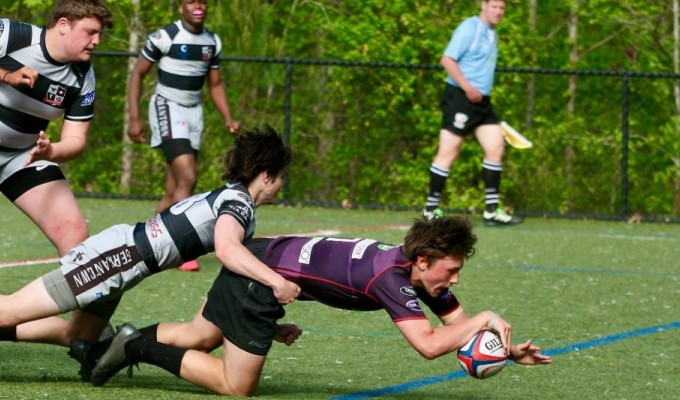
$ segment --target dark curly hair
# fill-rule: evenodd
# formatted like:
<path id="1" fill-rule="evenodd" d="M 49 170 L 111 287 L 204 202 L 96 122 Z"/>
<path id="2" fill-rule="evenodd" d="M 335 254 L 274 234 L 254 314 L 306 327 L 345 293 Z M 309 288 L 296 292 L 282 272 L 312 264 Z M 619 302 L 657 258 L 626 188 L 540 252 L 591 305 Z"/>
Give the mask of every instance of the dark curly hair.
<path id="1" fill-rule="evenodd" d="M 225 157 L 225 171 L 222 176 L 224 181 L 232 183 L 240 183 L 247 185 L 255 179 L 262 172 L 266 172 L 273 176 L 277 175 L 292 162 L 292 151 L 283 141 L 280 135 L 270 126 L 266 126 L 262 129 L 256 129 L 248 130 L 237 135 L 234 140 L 234 144 Z"/>
<path id="2" fill-rule="evenodd" d="M 477 239 L 472 230 L 472 223 L 467 217 L 455 216 L 449 216 L 428 221 L 416 220 L 406 235 L 402 249 L 403 254 L 414 263 L 419 255 L 431 260 L 441 259 L 449 256 L 462 257 L 467 260 L 474 255 Z"/>

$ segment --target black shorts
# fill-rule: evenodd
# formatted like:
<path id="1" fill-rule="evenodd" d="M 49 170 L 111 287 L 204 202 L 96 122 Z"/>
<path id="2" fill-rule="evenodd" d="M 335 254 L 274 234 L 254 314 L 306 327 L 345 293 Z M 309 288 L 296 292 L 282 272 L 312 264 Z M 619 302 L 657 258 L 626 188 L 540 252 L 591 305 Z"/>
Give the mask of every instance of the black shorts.
<path id="1" fill-rule="evenodd" d="M 494 110 L 489 96 L 484 96 L 482 102 L 478 103 L 473 103 L 468 100 L 463 90 L 447 83 L 443 93 L 440 106 L 442 111 L 442 123 L 441 128 L 449 131 L 460 136 L 466 136 L 473 132 L 479 125 L 496 124 L 500 121 Z"/>
<path id="2" fill-rule="evenodd" d="M 232 272 L 223 266 L 218 276 L 208 294 L 207 301 L 202 314 L 204 318 L 221 329 L 225 338 L 241 349 L 249 353 L 262 356 L 266 355 L 271 347 L 277 328 L 277 321 L 285 316 L 285 311 L 274 295 L 271 289 L 255 281 Z"/>
<path id="3" fill-rule="evenodd" d="M 163 141 L 159 146 L 155 148 L 160 148 L 163 152 L 165 156 L 167 164 L 171 164 L 174 159 L 181 155 L 188 154 L 193 154 L 197 159 L 199 151 L 192 148 L 191 143 L 189 139 L 171 139 Z"/>
<path id="4" fill-rule="evenodd" d="M 65 176 L 58 165 L 48 165 L 47 166 L 31 167 L 26 167 L 13 174 L 0 185 L 0 191 L 12 202 L 29 190 L 45 183 L 60 180 L 65 180 Z"/>

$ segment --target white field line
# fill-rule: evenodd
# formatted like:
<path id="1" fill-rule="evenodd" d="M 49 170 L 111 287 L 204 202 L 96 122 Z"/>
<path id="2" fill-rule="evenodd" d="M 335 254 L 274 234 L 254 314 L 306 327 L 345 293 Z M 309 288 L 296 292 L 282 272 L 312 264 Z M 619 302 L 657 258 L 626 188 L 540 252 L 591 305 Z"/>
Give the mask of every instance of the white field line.
<path id="1" fill-rule="evenodd" d="M 37 265 L 43 264 L 56 263 L 58 262 L 59 258 L 42 258 L 38 259 L 32 259 L 12 261 L 4 262 L 0 262 L 0 269 L 13 267 Z M 342 230 L 318 230 L 318 231 L 287 234 L 280 234 L 268 236 L 262 236 L 265 237 L 272 238 L 285 235 L 286 236 L 336 236 L 342 234 Z M 402 228 L 402 225 L 394 226 L 390 226 L 390 228 Z M 384 225 L 383 229 L 389 227 Z"/>

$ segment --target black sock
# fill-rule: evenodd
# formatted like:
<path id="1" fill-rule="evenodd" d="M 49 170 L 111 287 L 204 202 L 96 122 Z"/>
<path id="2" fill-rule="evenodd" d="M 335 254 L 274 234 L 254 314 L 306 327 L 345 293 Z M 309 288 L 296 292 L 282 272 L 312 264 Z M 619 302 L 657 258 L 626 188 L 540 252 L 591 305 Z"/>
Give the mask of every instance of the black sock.
<path id="1" fill-rule="evenodd" d="M 157 332 L 159 324 L 157 323 L 152 325 L 139 329 L 139 332 L 143 335 L 141 336 L 151 341 L 157 341 Z"/>
<path id="2" fill-rule="evenodd" d="M 95 361 L 99 359 L 106 351 L 110 346 L 112 342 L 113 338 L 109 338 L 102 341 L 91 343 L 91 347 L 88 353 L 88 359 Z"/>
<path id="3" fill-rule="evenodd" d="M 429 211 L 436 209 L 439 205 L 440 198 L 445 186 L 445 184 L 449 174 L 449 170 L 439 167 L 432 163 L 429 170 L 430 183 L 429 186 L 429 191 L 426 200 L 426 210 Z"/>
<path id="4" fill-rule="evenodd" d="M 135 363 L 142 362 L 155 365 L 169 372 L 178 377 L 180 377 L 181 362 L 188 349 L 182 349 L 152 340 L 149 340 L 143 337 L 140 337 L 126 344 L 125 349 L 126 356 L 131 363 Z"/>
<path id="5" fill-rule="evenodd" d="M 486 211 L 493 212 L 497 210 L 500 200 L 500 188 L 502 168 L 502 164 L 498 163 L 494 163 L 484 160 L 482 165 L 483 167 L 482 172 L 485 185 L 485 201 Z"/>
<path id="6" fill-rule="evenodd" d="M 0 328 L 0 341 L 12 341 L 16 342 L 17 340 L 16 332 L 17 330 L 16 326 L 12 327 Z"/>

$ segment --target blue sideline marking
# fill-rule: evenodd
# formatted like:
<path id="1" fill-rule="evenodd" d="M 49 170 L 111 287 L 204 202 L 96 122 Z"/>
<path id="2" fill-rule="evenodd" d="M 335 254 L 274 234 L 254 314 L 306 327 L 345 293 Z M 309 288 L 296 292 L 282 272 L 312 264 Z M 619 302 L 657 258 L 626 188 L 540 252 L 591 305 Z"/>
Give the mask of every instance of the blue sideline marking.
<path id="1" fill-rule="evenodd" d="M 649 335 L 669 330 L 680 328 L 680 321 L 676 321 L 671 323 L 653 326 L 641 329 L 616 334 L 593 340 L 578 343 L 558 348 L 545 351 L 543 353 L 550 356 L 554 356 L 567 353 L 610 344 L 626 339 L 641 336 Z M 457 371 L 443 375 L 424 378 L 419 380 L 373 390 L 338 396 L 330 399 L 333 400 L 352 400 L 383 396 L 391 394 L 404 392 L 425 386 L 439 383 L 450 380 L 459 379 L 468 376 L 462 369 Z"/>

